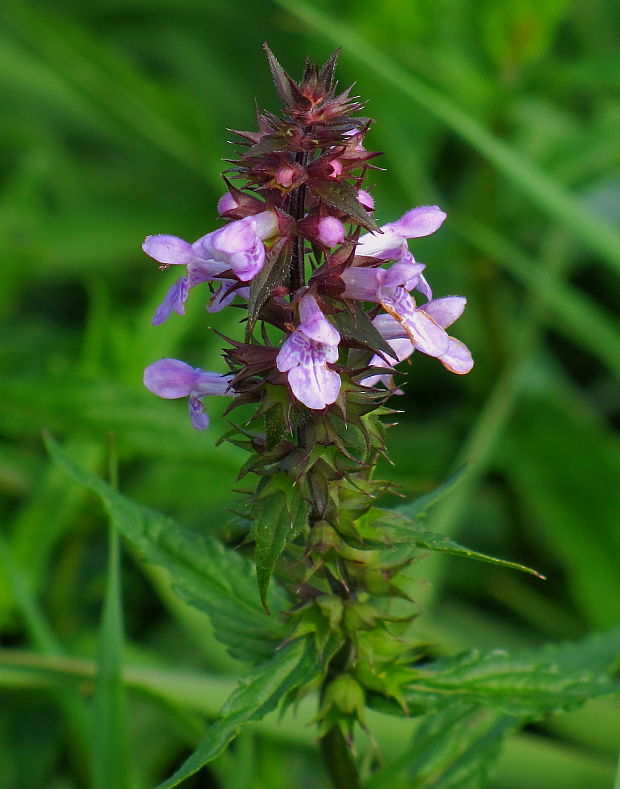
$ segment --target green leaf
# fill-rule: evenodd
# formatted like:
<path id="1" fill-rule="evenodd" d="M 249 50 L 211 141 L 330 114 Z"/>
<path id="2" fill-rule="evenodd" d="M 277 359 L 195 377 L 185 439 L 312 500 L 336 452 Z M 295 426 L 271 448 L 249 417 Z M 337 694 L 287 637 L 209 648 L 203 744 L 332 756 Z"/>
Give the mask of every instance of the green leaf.
<path id="1" fill-rule="evenodd" d="M 423 529 L 415 528 L 413 521 L 397 512 L 372 508 L 357 521 L 356 530 L 359 536 L 371 543 L 376 543 L 389 547 L 400 547 L 407 546 L 411 548 L 439 552 L 476 560 L 528 573 L 544 580 L 544 576 L 535 570 L 519 563 L 501 559 L 484 553 L 467 548 L 448 537 Z"/>
<path id="2" fill-rule="evenodd" d="M 256 574 L 261 600 L 267 611 L 269 611 L 267 592 L 275 564 L 288 542 L 296 537 L 307 523 L 310 509 L 309 505 L 301 496 L 300 488 L 294 485 L 293 479 L 285 473 L 276 473 L 269 479 L 259 495 L 253 510 L 253 519 L 252 534 L 256 542 Z"/>
<path id="3" fill-rule="evenodd" d="M 262 719 L 267 713 L 276 708 L 280 701 L 299 686 L 307 684 L 320 673 L 321 664 L 311 637 L 293 641 L 276 653 L 273 658 L 256 669 L 242 681 L 222 708 L 219 720 L 212 724 L 195 751 L 170 778 L 159 785 L 156 789 L 168 789 L 177 785 L 219 755 L 245 724 Z"/>
<path id="4" fill-rule="evenodd" d="M 208 613 L 213 623 L 216 637 L 227 646 L 231 655 L 239 659 L 254 663 L 272 654 L 274 649 L 286 636 L 286 630 L 276 617 L 266 616 L 256 595 L 253 566 L 239 553 L 225 547 L 218 541 L 206 535 L 198 535 L 182 528 L 170 518 L 133 502 L 120 495 L 96 475 L 87 472 L 76 465 L 53 439 L 47 437 L 46 444 L 51 455 L 77 482 L 87 487 L 99 497 L 114 524 L 140 551 L 147 561 L 165 567 L 169 572 L 173 588 L 186 602 Z M 280 612 L 287 604 L 281 591 L 274 589 L 268 600 L 271 610 Z"/>
<path id="5" fill-rule="evenodd" d="M 550 714 L 574 709 L 592 698 L 620 692 L 620 685 L 608 677 L 617 664 L 620 653 L 620 626 L 602 634 L 598 634 L 580 642 L 554 645 L 513 655 L 504 650 L 479 651 L 473 650 L 451 658 L 442 659 L 415 671 L 415 678 L 403 691 L 403 696 L 410 709 L 418 714 L 438 711 L 453 705 L 456 699 L 465 702 L 490 706 L 508 715 L 534 720 Z"/>
<path id="6" fill-rule="evenodd" d="M 360 342 L 377 353 L 381 353 L 397 360 L 394 350 L 378 331 L 359 302 L 354 302 L 355 315 L 345 311 L 330 316 L 332 321 L 344 339 Z"/>
<path id="7" fill-rule="evenodd" d="M 246 335 L 250 335 L 264 305 L 269 298 L 274 288 L 285 281 L 289 270 L 291 258 L 291 248 L 283 239 L 282 243 L 278 243 L 269 251 L 264 266 L 251 282 L 248 304 L 248 315 L 246 329 Z"/>
<path id="8" fill-rule="evenodd" d="M 357 199 L 356 189 L 351 185 L 345 182 L 329 181 L 317 181 L 310 184 L 312 191 L 326 203 L 346 213 L 360 226 L 365 228 L 370 231 L 377 231 L 379 227 L 369 214 L 366 212 Z"/>
<path id="9" fill-rule="evenodd" d="M 459 484 L 463 481 L 467 467 L 462 467 L 447 480 L 432 491 L 416 499 L 412 502 L 400 505 L 394 511 L 411 519 L 420 520 L 425 518 L 428 512 L 434 505 L 438 503 L 449 493 L 456 489 Z"/>
<path id="10" fill-rule="evenodd" d="M 446 709 L 425 717 L 405 753 L 374 775 L 365 784 L 365 789 L 379 789 L 390 786 L 399 773 L 406 771 L 413 781 L 412 785 L 437 789 L 482 789 L 487 786 L 490 771 L 499 754 L 504 739 L 519 726 L 519 719 L 488 709 L 457 702 Z"/>

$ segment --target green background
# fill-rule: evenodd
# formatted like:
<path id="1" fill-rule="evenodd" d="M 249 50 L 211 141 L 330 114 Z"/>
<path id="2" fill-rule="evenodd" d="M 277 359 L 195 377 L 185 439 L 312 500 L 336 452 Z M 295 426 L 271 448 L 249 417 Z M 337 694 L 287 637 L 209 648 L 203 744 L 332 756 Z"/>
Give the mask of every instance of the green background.
<path id="1" fill-rule="evenodd" d="M 242 453 L 216 440 L 225 430 L 220 399 L 209 401 L 212 429 L 193 433 L 183 403 L 160 401 L 142 388 L 142 368 L 159 357 L 174 356 L 206 369 L 223 371 L 219 338 L 208 327 L 239 337 L 238 312 L 207 315 L 196 291 L 185 315 L 153 328 L 149 319 L 175 275 L 161 272 L 139 249 L 145 234 L 167 232 L 193 240 L 216 227 L 223 159 L 232 155 L 227 128 L 255 129 L 254 104 L 278 111 L 262 48 L 267 40 L 285 67 L 298 77 L 305 54 L 322 61 L 339 44 L 343 49 L 338 74 L 342 87 L 354 82 L 374 121 L 366 147 L 386 152 L 370 176 L 380 222 L 392 220 L 414 205 L 438 203 L 449 215 L 441 231 L 410 246 L 427 271 L 436 295 L 466 294 L 469 306 L 453 332 L 470 346 L 477 364 L 467 377 L 451 376 L 436 360 L 415 354 L 398 407 L 404 409 L 388 439 L 395 466 L 383 468 L 409 497 L 428 491 L 464 462 L 470 470 L 465 482 L 433 515 L 429 525 L 477 549 L 533 565 L 549 578 L 546 582 L 458 559 L 427 560 L 418 566 L 412 592 L 424 610 L 414 627 L 436 655 L 471 647 L 522 647 L 577 637 L 615 624 L 620 610 L 620 408 L 620 334 L 616 313 L 620 303 L 620 54 L 617 41 L 620 7 L 611 0 L 411 0 L 294 2 L 181 0 L 31 3 L 3 0 L 0 30 L 0 306 L 0 483 L 2 528 L 0 578 L 0 682 L 9 688 L 0 701 L 0 788 L 90 786 L 89 738 L 81 704 L 91 696 L 107 561 L 106 523 L 97 505 L 46 458 L 40 430 L 49 428 L 84 466 L 105 474 L 111 433 L 118 449 L 120 489 L 128 496 L 171 515 L 186 526 L 227 537 L 226 523 Z M 141 567 L 129 550 L 122 559 L 127 663 L 133 671 L 161 670 L 170 694 L 132 693 L 129 698 L 131 786 L 146 787 L 165 776 L 194 743 L 239 671 L 213 640 L 206 620 L 175 601 L 163 576 Z M 615 772 L 620 706 L 606 699 L 512 737 L 491 786 L 504 789 L 549 785 L 609 789 Z M 320 787 L 326 784 L 311 744 L 311 730 L 298 721 L 277 732 L 274 721 L 257 727 L 187 787 Z M 406 734 L 377 721 L 379 741 L 405 744 Z M 29 661 L 42 670 L 58 663 L 56 674 L 27 673 Z M 201 671 L 199 694 L 189 678 Z"/>

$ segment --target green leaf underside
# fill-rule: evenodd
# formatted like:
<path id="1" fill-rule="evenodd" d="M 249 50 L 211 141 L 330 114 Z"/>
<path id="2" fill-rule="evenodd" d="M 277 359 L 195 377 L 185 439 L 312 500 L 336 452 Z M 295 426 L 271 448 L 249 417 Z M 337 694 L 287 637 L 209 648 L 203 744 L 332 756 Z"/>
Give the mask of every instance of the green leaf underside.
<path id="1" fill-rule="evenodd" d="M 373 508 L 359 519 L 356 528 L 357 534 L 370 543 L 397 548 L 409 547 L 413 549 L 423 549 L 480 561 L 528 573 L 544 580 L 543 576 L 535 570 L 519 563 L 501 559 L 463 546 L 448 537 L 423 529 L 416 528 L 411 520 L 395 511 L 383 510 Z"/>
<path id="2" fill-rule="evenodd" d="M 256 543 L 255 555 L 257 579 L 261 600 L 266 609 L 269 610 L 267 595 L 270 579 L 277 560 L 282 553 L 288 542 L 296 537 L 307 522 L 310 507 L 301 499 L 298 492 L 293 486 L 293 480 L 286 474 L 280 473 L 273 476 L 268 483 L 270 493 L 261 495 L 255 508 L 255 517 L 252 530 Z"/>
<path id="3" fill-rule="evenodd" d="M 356 190 L 352 185 L 343 182 L 331 181 L 321 181 L 311 185 L 312 191 L 326 203 L 346 213 L 360 226 L 370 231 L 378 231 L 379 227 L 372 218 L 364 209 L 358 201 Z"/>
<path id="4" fill-rule="evenodd" d="M 286 630 L 276 617 L 266 615 L 257 598 L 253 565 L 239 553 L 226 547 L 214 538 L 196 534 L 182 528 L 171 519 L 157 512 L 132 502 L 116 492 L 100 478 L 79 468 L 53 439 L 47 438 L 46 443 L 51 456 L 79 483 L 90 489 L 102 502 L 116 528 L 137 547 L 148 562 L 163 566 L 169 571 L 174 590 L 186 602 L 207 613 L 212 620 L 216 636 L 228 647 L 230 654 L 241 660 L 255 663 L 273 654 L 273 650 L 286 636 Z M 268 598 L 269 608 L 276 613 L 287 606 L 283 593 L 275 587 Z"/>
<path id="5" fill-rule="evenodd" d="M 503 650 L 480 651 L 473 650 L 451 658 L 445 658 L 416 670 L 416 679 L 404 689 L 403 696 L 412 714 L 424 714 L 449 708 L 459 700 L 465 703 L 489 706 L 504 714 L 530 720 L 576 708 L 592 698 L 620 692 L 620 684 L 607 676 L 617 666 L 620 653 L 620 626 L 609 631 L 575 643 L 554 645 L 513 655 Z M 393 713 L 399 713 L 395 705 L 390 708 Z"/>
<path id="6" fill-rule="evenodd" d="M 354 302 L 355 315 L 343 311 L 329 317 L 332 321 L 344 339 L 360 341 L 377 353 L 381 353 L 396 360 L 397 358 L 394 351 L 389 344 L 382 336 L 375 327 L 359 302 Z"/>
<path id="7" fill-rule="evenodd" d="M 210 726 L 197 748 L 177 771 L 170 778 L 159 785 L 156 789 L 169 789 L 176 786 L 218 756 L 246 724 L 262 719 L 266 714 L 275 709 L 284 697 L 301 685 L 306 685 L 320 673 L 321 663 L 312 638 L 303 638 L 290 643 L 277 652 L 269 661 L 257 668 L 242 681 L 222 708 L 220 718 Z"/>
<path id="8" fill-rule="evenodd" d="M 405 753 L 374 775 L 365 785 L 365 789 L 381 789 L 390 785 L 398 774 L 405 772 L 415 780 L 415 785 L 432 787 L 436 789 L 481 789 L 487 785 L 491 770 L 507 735 L 519 727 L 520 719 L 490 709 L 457 702 L 446 709 L 425 717 Z"/>

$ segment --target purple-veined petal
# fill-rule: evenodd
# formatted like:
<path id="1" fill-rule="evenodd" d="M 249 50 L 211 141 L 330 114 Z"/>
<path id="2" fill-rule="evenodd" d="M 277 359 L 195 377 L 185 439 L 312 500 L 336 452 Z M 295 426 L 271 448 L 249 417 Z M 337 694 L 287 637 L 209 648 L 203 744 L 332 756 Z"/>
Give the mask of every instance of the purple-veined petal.
<path id="1" fill-rule="evenodd" d="M 454 323 L 462 314 L 466 305 L 466 300 L 464 297 L 450 296 L 431 301 L 424 305 L 423 310 L 440 326 L 445 329 Z"/>
<path id="2" fill-rule="evenodd" d="M 436 357 L 442 357 L 448 349 L 449 339 L 444 329 L 437 325 L 430 316 L 420 309 L 416 309 L 415 300 L 402 288 L 380 288 L 378 293 L 380 301 L 385 310 L 398 320 L 406 330 L 415 347 L 425 354 Z"/>
<path id="3" fill-rule="evenodd" d="M 325 317 L 318 305 L 315 298 L 310 294 L 306 294 L 301 300 L 299 305 L 300 323 L 299 329 L 308 337 L 317 342 L 333 346 L 337 346 L 340 341 L 340 335 L 336 329 Z"/>
<path id="4" fill-rule="evenodd" d="M 422 206 L 414 208 L 407 212 L 399 219 L 392 223 L 388 223 L 383 229 L 387 232 L 392 232 L 403 238 L 414 238 L 426 236 L 435 232 L 441 226 L 447 215 L 437 206 Z"/>
<path id="5" fill-rule="evenodd" d="M 152 320 L 152 325 L 159 325 L 165 321 L 174 311 L 181 315 L 185 314 L 185 304 L 188 298 L 189 290 L 188 280 L 184 277 L 182 277 L 171 286 L 166 295 L 163 302 L 159 305 Z"/>
<path id="6" fill-rule="evenodd" d="M 385 272 L 381 269 L 359 267 L 352 267 L 343 271 L 341 276 L 345 286 L 345 290 L 342 294 L 344 298 L 366 301 L 378 302 L 377 292 Z"/>
<path id="7" fill-rule="evenodd" d="M 154 362 L 145 369 L 143 381 L 147 389 L 153 393 L 165 399 L 175 399 L 188 396 L 195 387 L 198 371 L 183 361 L 170 358 L 166 358 Z"/>
<path id="8" fill-rule="evenodd" d="M 205 409 L 202 400 L 196 394 L 192 393 L 189 398 L 188 403 L 188 408 L 191 421 L 193 427 L 198 430 L 203 430 L 209 427 L 210 420 L 208 414 Z"/>
<path id="9" fill-rule="evenodd" d="M 168 265 L 187 265 L 193 257 L 192 246 L 187 242 L 182 239 L 175 236 L 164 234 L 147 236 L 142 246 L 143 251 L 148 255 L 159 262 Z"/>
<path id="10" fill-rule="evenodd" d="M 263 243 L 257 238 L 251 248 L 246 250 L 233 253 L 229 257 L 231 267 L 239 279 L 244 282 L 250 281 L 263 267 L 265 260 L 265 251 Z"/>
<path id="11" fill-rule="evenodd" d="M 447 352 L 439 358 L 441 363 L 451 372 L 462 375 L 470 372 L 474 364 L 471 353 L 465 344 L 453 337 L 449 337 L 449 344 Z"/>
<path id="12" fill-rule="evenodd" d="M 340 376 L 326 367 L 327 362 L 336 361 L 338 354 L 337 347 L 322 344 L 314 341 L 300 331 L 294 331 L 286 340 L 276 358 L 276 367 L 282 372 L 287 372 L 289 384 L 295 397 L 306 406 L 314 410 L 320 410 L 333 403 L 337 399 L 341 384 Z"/>
<path id="13" fill-rule="evenodd" d="M 300 365 L 291 369 L 288 374 L 288 379 L 292 392 L 298 400 L 312 410 L 321 410 L 335 402 L 340 391 L 341 381 L 340 376 L 334 371 L 327 369 L 324 363 L 313 358 L 309 364 Z"/>
<path id="14" fill-rule="evenodd" d="M 276 358 L 276 367 L 281 372 L 287 372 L 297 365 L 300 364 L 306 353 L 308 343 L 310 342 L 301 332 L 295 331 L 288 336 L 282 346 Z"/>

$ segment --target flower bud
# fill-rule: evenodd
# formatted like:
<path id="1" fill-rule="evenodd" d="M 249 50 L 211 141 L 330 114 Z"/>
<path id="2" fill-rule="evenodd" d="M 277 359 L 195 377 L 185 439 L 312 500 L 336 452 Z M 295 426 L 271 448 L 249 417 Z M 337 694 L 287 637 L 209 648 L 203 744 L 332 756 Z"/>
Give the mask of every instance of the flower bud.
<path id="1" fill-rule="evenodd" d="M 334 707 L 345 715 L 360 715 L 363 711 L 365 704 L 365 695 L 363 690 L 359 683 L 351 676 L 346 673 L 335 678 L 327 687 L 324 698 L 324 708 Z"/>
<path id="2" fill-rule="evenodd" d="M 373 606 L 367 603 L 354 602 L 346 605 L 344 615 L 344 626 L 347 631 L 351 633 L 355 633 L 359 630 L 369 630 L 375 627 L 378 612 Z"/>
<path id="3" fill-rule="evenodd" d="M 343 222 L 334 216 L 320 216 L 316 214 L 310 214 L 298 223 L 297 227 L 299 232 L 312 242 L 318 244 L 323 247 L 330 248 L 341 244 L 344 240 L 346 232 Z"/>

